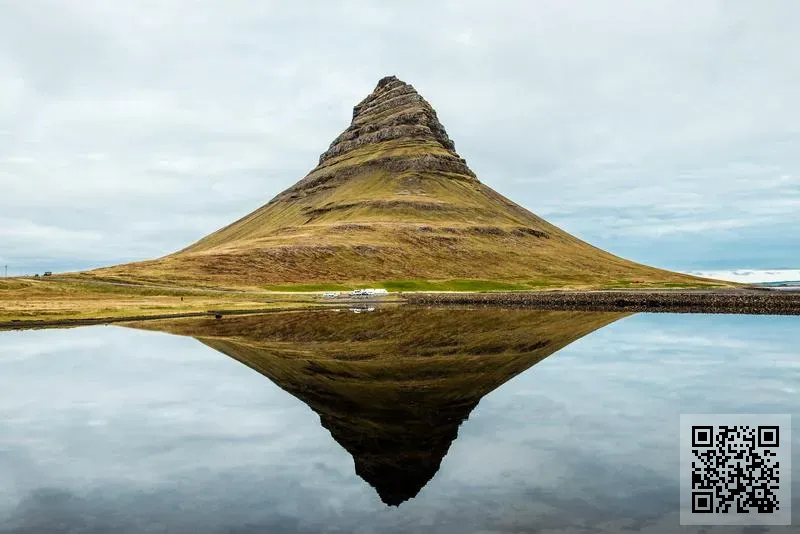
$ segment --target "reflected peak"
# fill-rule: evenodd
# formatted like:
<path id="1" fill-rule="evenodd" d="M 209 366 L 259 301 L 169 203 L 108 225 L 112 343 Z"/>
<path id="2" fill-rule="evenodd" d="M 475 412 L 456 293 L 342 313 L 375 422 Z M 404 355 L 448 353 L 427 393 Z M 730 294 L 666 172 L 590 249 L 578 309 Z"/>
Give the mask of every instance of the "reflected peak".
<path id="1" fill-rule="evenodd" d="M 353 456 L 356 473 L 375 489 L 384 503 L 395 506 L 415 496 L 433 478 L 463 422 L 486 394 L 575 340 L 622 317 L 627 314 L 607 313 L 483 309 L 479 310 L 429 309 L 398 307 L 365 314 L 341 313 L 320 310 L 284 312 L 214 319 L 179 319 L 137 324 L 131 326 L 195 337 L 206 345 L 247 365 L 308 405 L 337 442 Z"/>

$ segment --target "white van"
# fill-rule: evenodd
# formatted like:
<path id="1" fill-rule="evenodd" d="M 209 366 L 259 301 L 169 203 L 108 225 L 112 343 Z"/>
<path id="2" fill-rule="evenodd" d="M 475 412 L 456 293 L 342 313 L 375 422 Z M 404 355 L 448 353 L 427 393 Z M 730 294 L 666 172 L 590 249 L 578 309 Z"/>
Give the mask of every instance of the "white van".
<path id="1" fill-rule="evenodd" d="M 381 288 L 369 288 L 365 289 L 358 289 L 351 292 L 351 296 L 356 297 L 364 297 L 377 296 L 388 295 L 388 290 Z"/>

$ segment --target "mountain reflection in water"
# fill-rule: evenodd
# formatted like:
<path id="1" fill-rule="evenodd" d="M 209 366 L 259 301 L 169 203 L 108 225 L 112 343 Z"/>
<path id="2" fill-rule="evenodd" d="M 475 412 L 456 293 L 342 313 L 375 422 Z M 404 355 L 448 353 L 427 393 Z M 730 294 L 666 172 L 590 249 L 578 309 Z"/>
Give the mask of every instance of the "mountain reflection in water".
<path id="1" fill-rule="evenodd" d="M 204 344 L 243 363 L 308 405 L 320 418 L 320 422 L 354 459 L 356 473 L 375 489 L 384 503 L 395 506 L 414 497 L 433 478 L 458 433 L 458 429 L 483 397 L 522 372 L 580 338 L 623 317 L 628 314 L 515 310 L 459 310 L 398 307 L 360 314 L 326 311 L 299 311 L 223 318 L 180 319 L 134 324 L 128 326 L 194 337 Z"/>

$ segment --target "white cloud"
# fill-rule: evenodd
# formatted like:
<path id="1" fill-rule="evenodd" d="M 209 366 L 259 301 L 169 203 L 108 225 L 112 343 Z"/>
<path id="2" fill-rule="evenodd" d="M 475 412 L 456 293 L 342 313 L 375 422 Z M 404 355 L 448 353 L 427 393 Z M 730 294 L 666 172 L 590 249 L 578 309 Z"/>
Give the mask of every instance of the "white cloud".
<path id="1" fill-rule="evenodd" d="M 757 270 L 740 269 L 729 271 L 693 271 L 689 273 L 708 278 L 728 281 L 750 283 L 780 282 L 789 281 L 800 281 L 800 269 Z"/>
<path id="2" fill-rule="evenodd" d="M 788 2 L 765 6 L 724 2 L 617 2 L 606 4 L 440 2 L 396 5 L 359 1 L 328 3 L 166 1 L 129 4 L 73 1 L 55 3 L 34 0 L 6 5 L 0 24 L 0 215 L 79 234 L 94 228 L 104 236 L 92 246 L 91 255 L 107 261 L 158 256 L 177 249 L 253 209 L 302 177 L 350 119 L 350 110 L 385 74 L 396 74 L 414 85 L 436 108 L 458 148 L 484 182 L 582 237 L 647 262 L 670 263 L 692 239 L 695 264 L 715 259 L 719 249 L 738 242 L 735 264 L 795 265 L 800 241 L 770 239 L 797 225 L 800 196 L 798 141 L 800 68 L 795 27 L 798 5 Z M 24 243 L 0 237 L 0 251 L 11 260 L 73 262 L 89 253 L 78 240 L 67 257 L 55 254 L 44 239 L 32 235 Z M 135 229 L 160 222 L 166 229 L 158 236 Z M 193 222 L 178 231 L 166 227 L 184 215 Z"/>
<path id="3" fill-rule="evenodd" d="M 101 239 L 102 235 L 95 231 L 71 231 L 56 227 L 24 220 L 0 218 L 0 239 L 23 244 L 28 241 L 33 240 L 47 243 L 51 246 L 60 248 L 67 247 L 71 244 L 88 245 Z"/>

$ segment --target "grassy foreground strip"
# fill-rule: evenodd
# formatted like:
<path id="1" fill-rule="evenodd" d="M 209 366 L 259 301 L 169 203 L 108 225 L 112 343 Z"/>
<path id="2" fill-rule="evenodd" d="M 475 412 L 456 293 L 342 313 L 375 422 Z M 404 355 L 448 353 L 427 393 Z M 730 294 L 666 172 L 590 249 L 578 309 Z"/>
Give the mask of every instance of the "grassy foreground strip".
<path id="1" fill-rule="evenodd" d="M 287 295 L 237 291 L 198 290 L 191 288 L 150 287 L 66 279 L 55 277 L 51 279 L 12 279 L 0 280 L 0 323 L 36 321 L 41 322 L 88 320 L 110 321 L 109 319 L 197 313 L 202 314 L 210 310 L 257 310 L 306 306 L 315 301 L 311 295 L 285 294 Z"/>
<path id="2" fill-rule="evenodd" d="M 210 310 L 255 310 L 306 307 L 319 302 L 319 291 L 347 291 L 360 288 L 384 288 L 394 293 L 403 293 L 403 298 L 415 292 L 461 292 L 468 295 L 520 292 L 524 294 L 565 288 L 564 281 L 546 279 L 511 282 L 473 279 L 431 280 L 390 280 L 375 282 L 282 284 L 242 288 L 220 287 L 193 287 L 177 286 L 164 281 L 149 282 L 120 279 L 96 279 L 72 275 L 57 275 L 52 277 L 0 279 L 0 324 L 26 322 L 54 324 L 66 321 L 83 321 L 108 322 L 114 319 L 183 314 L 203 314 Z M 648 287 L 647 283 L 622 280 L 619 287 Z"/>

